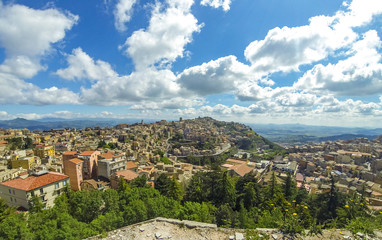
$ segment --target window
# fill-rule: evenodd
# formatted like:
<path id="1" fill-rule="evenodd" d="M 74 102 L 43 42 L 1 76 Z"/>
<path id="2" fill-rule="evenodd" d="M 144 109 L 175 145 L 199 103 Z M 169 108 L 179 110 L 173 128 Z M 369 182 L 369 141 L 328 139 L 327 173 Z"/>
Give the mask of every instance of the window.
<path id="1" fill-rule="evenodd" d="M 15 195 L 15 190 L 13 190 L 13 195 Z"/>
<path id="2" fill-rule="evenodd" d="M 17 200 L 18 199 L 14 198 L 14 201 L 17 202 Z"/>
<path id="3" fill-rule="evenodd" d="M 67 184 L 67 180 L 65 180 L 63 182 L 65 186 Z"/>
<path id="4" fill-rule="evenodd" d="M 60 193 L 60 190 L 57 190 L 57 194 L 60 195 L 61 191 Z"/>
<path id="5" fill-rule="evenodd" d="M 11 194 L 11 189 L 9 189 L 9 194 Z"/>
<path id="6" fill-rule="evenodd" d="M 44 192 L 42 187 L 40 190 L 40 194 L 43 194 Z"/>
<path id="7" fill-rule="evenodd" d="M 41 197 L 41 201 L 45 201 L 45 196 L 41 196 L 40 199 Z"/>
<path id="8" fill-rule="evenodd" d="M 10 196 L 10 201 L 13 202 L 13 198 L 11 197 Z"/>
<path id="9" fill-rule="evenodd" d="M 56 189 L 59 188 L 59 183 L 56 183 L 56 187 L 55 185 Z"/>

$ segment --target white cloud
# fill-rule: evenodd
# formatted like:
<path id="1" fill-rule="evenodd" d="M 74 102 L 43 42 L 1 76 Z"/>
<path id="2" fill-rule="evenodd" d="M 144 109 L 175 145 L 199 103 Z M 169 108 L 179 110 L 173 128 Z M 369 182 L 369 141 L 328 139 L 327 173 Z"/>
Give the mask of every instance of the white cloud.
<path id="1" fill-rule="evenodd" d="M 75 48 L 77 49 L 73 49 L 72 54 L 67 57 L 67 59 L 69 66 L 65 69 L 60 69 L 55 73 L 64 79 L 71 80 L 80 79 L 101 80 L 106 78 L 117 77 L 118 75 L 112 68 L 109 63 L 107 63 L 101 60 L 94 61 L 93 59 L 80 48 Z"/>
<path id="2" fill-rule="evenodd" d="M 146 101 L 142 103 L 132 105 L 129 109 L 134 110 L 152 110 L 169 109 L 173 109 L 186 108 L 184 107 L 190 108 L 195 106 L 199 106 L 205 103 L 203 99 L 194 98 L 188 99 L 190 98 L 174 97 L 176 98 L 166 99 L 159 102 Z"/>
<path id="3" fill-rule="evenodd" d="M 228 56 L 205 63 L 199 66 L 195 66 L 184 70 L 178 77 L 178 83 L 187 91 L 193 92 L 201 96 L 223 93 L 232 91 L 236 88 L 238 84 L 249 80 L 253 77 L 248 66 L 238 62 L 235 56 Z"/>
<path id="4" fill-rule="evenodd" d="M 197 19 L 190 13 L 190 9 L 193 3 L 193 0 L 167 0 L 168 7 L 163 11 L 164 6 L 159 2 L 157 2 L 152 12 L 152 16 L 148 28 L 135 31 L 126 41 L 123 47 L 125 47 L 126 54 L 131 57 L 137 70 L 141 70 L 154 65 L 165 66 L 166 64 L 170 64 L 179 57 L 182 57 L 185 49 L 185 45 L 192 41 L 192 34 L 195 32 L 199 32 L 202 26 L 197 24 Z"/>
<path id="5" fill-rule="evenodd" d="M 10 5 L 0 5 L 0 45 L 5 48 L 6 59 L 1 66 L 1 70 L 13 74 L 18 77 L 27 78 L 33 77 L 39 71 L 46 68 L 40 65 L 40 60 L 41 56 L 45 55 L 51 51 L 52 44 L 56 43 L 64 38 L 66 31 L 70 29 L 78 21 L 78 17 L 69 13 L 65 14 L 55 9 L 35 10 L 22 5 L 10 4 Z"/>
<path id="6" fill-rule="evenodd" d="M 131 20 L 133 7 L 137 0 L 119 0 L 117 4 L 116 5 L 114 12 L 115 22 L 115 26 L 118 31 L 123 32 L 127 30 L 127 28 L 125 24 Z"/>
<path id="7" fill-rule="evenodd" d="M 174 74 L 169 70 L 146 69 L 144 72 L 134 72 L 130 75 L 110 78 L 100 80 L 95 83 L 89 89 L 81 88 L 81 100 L 83 103 L 95 105 L 119 105 L 134 104 L 143 101 L 160 101 L 174 97 L 177 97 L 179 90 L 179 86 L 175 83 L 176 78 Z"/>
<path id="8" fill-rule="evenodd" d="M 219 8 L 220 7 L 225 11 L 231 10 L 230 9 L 231 0 L 202 0 L 200 3 L 201 5 L 206 6 L 210 6 L 215 8 Z"/>
<path id="9" fill-rule="evenodd" d="M 0 73 L 0 104 L 15 104 L 38 105 L 65 104 L 79 104 L 78 94 L 74 93 L 67 89 L 59 89 L 55 87 L 45 88 L 40 88 L 33 84 L 21 80 L 10 74 Z"/>
<path id="10" fill-rule="evenodd" d="M 382 2 L 378 0 L 354 0 L 349 4 L 344 6 L 348 8 L 344 11 L 338 11 L 333 17 L 323 16 L 318 16 L 310 18 L 310 24 L 304 26 L 289 28 L 290 27 L 276 28 L 270 30 L 264 40 L 254 41 L 248 45 L 245 51 L 246 59 L 251 62 L 254 69 L 265 74 L 281 71 L 283 72 L 298 71 L 301 65 L 310 64 L 324 59 L 338 50 L 349 46 L 358 39 L 358 34 L 353 31 L 353 28 L 363 26 L 371 22 L 373 16 L 377 15 L 382 13 Z"/>
<path id="11" fill-rule="evenodd" d="M 41 66 L 40 62 L 41 58 L 47 55 L 53 50 L 52 45 L 62 40 L 65 36 L 66 31 L 70 29 L 78 21 L 78 17 L 68 13 L 63 13 L 53 8 L 42 10 L 37 10 L 29 8 L 25 6 L 14 4 L 5 5 L 0 4 L 0 46 L 4 48 L 6 57 L 4 61 L 0 66 L 0 103 L 5 104 L 20 104 L 37 105 L 60 104 L 78 104 L 78 94 L 66 89 L 59 89 L 55 87 L 41 88 L 34 84 L 25 82 L 22 78 L 31 78 L 36 75 L 39 71 L 46 69 L 46 66 Z"/>
<path id="12" fill-rule="evenodd" d="M 361 96 L 368 95 L 382 94 L 382 65 L 380 62 L 382 58 L 381 54 L 377 51 L 380 49 L 382 43 L 376 31 L 371 30 L 364 34 L 363 39 L 360 40 L 354 43 L 349 53 L 351 56 L 334 64 L 330 63 L 326 66 L 319 64 L 315 66 L 304 74 L 294 85 L 296 88 L 309 90 L 322 93 L 329 92 L 335 93 L 341 95 Z"/>
<path id="13" fill-rule="evenodd" d="M 310 24 L 305 26 L 289 28 L 290 27 L 276 28 L 270 30 L 264 40 L 256 41 L 249 44 L 245 51 L 245 56 L 255 70 L 266 74 L 281 71 L 285 72 L 294 71 L 298 71 L 300 66 L 305 64 L 309 64 L 326 58 L 328 54 L 336 50 L 349 44 L 356 39 L 357 35 L 350 29 L 337 28 L 335 17 L 318 16 L 310 19 Z"/>

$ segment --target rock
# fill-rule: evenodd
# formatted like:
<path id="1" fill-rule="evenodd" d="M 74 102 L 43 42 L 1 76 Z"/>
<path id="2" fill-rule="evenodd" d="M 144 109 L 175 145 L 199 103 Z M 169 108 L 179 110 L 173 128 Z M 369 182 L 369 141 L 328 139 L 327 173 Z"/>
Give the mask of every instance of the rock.
<path id="1" fill-rule="evenodd" d="M 271 235 L 273 239 L 277 240 L 278 238 L 279 237 L 275 234 L 273 234 Z"/>
<path id="2" fill-rule="evenodd" d="M 343 238 L 346 239 L 351 239 L 351 237 L 346 235 L 344 235 Z"/>
<path id="3" fill-rule="evenodd" d="M 243 234 L 241 233 L 237 233 L 236 231 L 235 235 L 235 239 L 238 240 L 244 240 L 245 239 Z"/>
<path id="4" fill-rule="evenodd" d="M 156 234 L 155 232 L 155 236 L 157 239 L 161 239 L 159 238 L 163 235 L 162 234 L 157 232 Z"/>
<path id="5" fill-rule="evenodd" d="M 229 240 L 234 240 L 236 238 L 233 236 L 229 236 Z"/>
<path id="6" fill-rule="evenodd" d="M 151 237 L 151 233 L 147 233 L 146 237 L 147 235 L 147 237 Z"/>
<path id="7" fill-rule="evenodd" d="M 356 235 L 362 238 L 364 237 L 364 234 L 360 232 L 359 232 L 357 233 L 356 234 Z"/>
<path id="8" fill-rule="evenodd" d="M 139 231 L 142 232 L 145 230 L 143 228 L 139 228 Z"/>

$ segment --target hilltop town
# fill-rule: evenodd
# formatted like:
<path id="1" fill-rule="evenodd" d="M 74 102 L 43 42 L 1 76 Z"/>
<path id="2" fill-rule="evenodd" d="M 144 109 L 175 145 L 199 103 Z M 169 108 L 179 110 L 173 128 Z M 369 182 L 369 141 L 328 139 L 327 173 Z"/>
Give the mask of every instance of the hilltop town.
<path id="1" fill-rule="evenodd" d="M 336 186 L 340 192 L 347 193 L 362 192 L 370 198 L 372 205 L 382 206 L 382 137 L 371 141 L 365 138 L 343 141 L 315 143 L 283 149 L 279 146 L 259 136 L 246 125 L 232 122 L 222 122 L 207 117 L 190 120 L 181 120 L 168 122 L 164 120 L 149 124 L 143 122 L 134 124 L 120 124 L 112 128 L 54 129 L 47 131 L 30 131 L 26 129 L 4 129 L 0 131 L 0 195 L 9 205 L 28 209 L 28 195 L 44 193 L 44 204 L 51 206 L 57 193 L 69 182 L 72 190 L 103 190 L 117 187 L 121 177 L 128 182 L 143 175 L 153 187 L 159 175 L 163 173 L 177 180 L 185 186 L 194 174 L 201 171 L 210 171 L 213 165 L 226 169 L 233 175 L 241 177 L 248 173 L 254 173 L 264 185 L 271 178 L 271 172 L 275 171 L 281 182 L 292 172 L 298 187 L 303 185 L 309 193 L 324 193 L 330 191 L 329 178 L 332 174 L 337 177 Z M 33 182 L 39 182 L 35 187 Z M 22 187 L 31 184 L 29 188 Z M 48 174 L 54 177 L 43 176 Z M 20 191 L 24 194 L 16 194 Z"/>
<path id="2" fill-rule="evenodd" d="M 30 131 L 26 129 L 4 129 L 0 131 L 0 195 L 9 205 L 28 209 L 28 200 L 34 193 L 44 195 L 43 202 L 48 206 L 52 205 L 57 192 L 70 182 L 71 190 L 104 190 L 110 188 L 116 188 L 122 176 L 128 182 L 140 176 L 145 176 L 148 182 L 154 185 L 156 179 L 160 174 L 164 173 L 168 176 L 174 177 L 184 184 L 196 173 L 200 171 L 210 171 L 210 166 L 206 164 L 200 165 L 191 164 L 192 160 L 205 163 L 207 158 L 209 163 L 219 158 L 226 160 L 225 156 L 234 154 L 238 157 L 242 156 L 243 151 L 239 152 L 237 146 L 246 145 L 246 149 L 255 149 L 260 152 L 279 147 L 257 135 L 247 126 L 237 123 L 229 123 L 217 121 L 210 118 L 199 118 L 192 120 L 181 120 L 174 122 L 168 122 L 164 120 L 149 124 L 143 122 L 134 124 L 120 124 L 112 128 L 103 128 L 97 127 L 78 130 L 74 129 L 54 129 L 47 131 Z M 245 170 L 233 168 L 239 175 L 255 170 L 254 166 L 247 165 L 245 159 Z M 35 187 L 22 188 L 29 184 Z M 61 182 L 56 183 L 57 176 Z M 34 186 L 34 182 L 40 183 Z M 45 177 L 50 175 L 55 177 Z M 11 186 L 12 191 L 8 191 Z M 58 185 L 51 188 L 54 184 Z"/>

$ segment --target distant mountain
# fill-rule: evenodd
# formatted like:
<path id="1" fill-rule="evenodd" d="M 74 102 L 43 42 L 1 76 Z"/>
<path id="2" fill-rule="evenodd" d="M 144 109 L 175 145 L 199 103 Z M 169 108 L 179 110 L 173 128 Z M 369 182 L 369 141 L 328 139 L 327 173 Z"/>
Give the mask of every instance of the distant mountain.
<path id="1" fill-rule="evenodd" d="M 88 127 L 93 127 L 97 126 L 104 127 L 112 127 L 116 125 L 121 123 L 125 123 L 132 124 L 137 122 L 141 122 L 141 119 L 108 119 L 96 120 L 90 119 L 74 120 L 60 119 L 52 118 L 42 119 L 37 121 L 35 120 L 29 120 L 21 118 L 17 118 L 12 120 L 6 120 L 0 121 L 0 128 L 4 128 L 7 129 L 11 128 L 16 129 L 22 129 L 26 128 L 32 131 L 35 130 L 46 130 L 64 128 L 71 128 L 82 129 Z M 144 122 L 149 122 L 153 120 L 147 120 Z"/>

